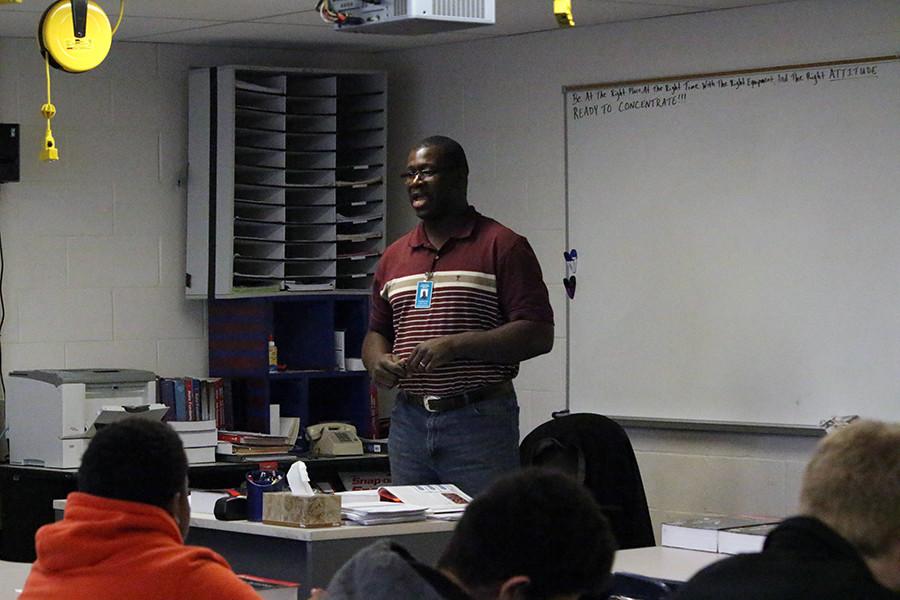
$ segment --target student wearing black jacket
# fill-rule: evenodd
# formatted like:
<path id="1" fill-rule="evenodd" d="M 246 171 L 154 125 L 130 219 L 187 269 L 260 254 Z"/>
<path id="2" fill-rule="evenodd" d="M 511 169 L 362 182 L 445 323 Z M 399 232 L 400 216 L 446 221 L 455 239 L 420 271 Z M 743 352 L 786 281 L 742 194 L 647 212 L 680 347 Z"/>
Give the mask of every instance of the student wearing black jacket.
<path id="1" fill-rule="evenodd" d="M 897 600 L 900 596 L 900 425 L 866 421 L 850 425 L 826 437 L 819 445 L 805 472 L 801 494 L 801 516 L 788 519 L 768 535 L 762 553 L 738 555 L 709 566 L 684 585 L 676 596 L 676 600 L 785 600 L 792 599 L 839 600 Z"/>
<path id="2" fill-rule="evenodd" d="M 498 480 L 468 506 L 437 566 L 431 567 L 418 562 L 400 546 L 389 541 L 381 541 L 359 552 L 335 574 L 326 591 L 314 590 L 311 600 L 575 600 L 583 594 L 601 592 L 609 578 L 615 547 L 612 533 L 601 509 L 584 487 L 565 475 L 534 469 L 526 469 Z"/>

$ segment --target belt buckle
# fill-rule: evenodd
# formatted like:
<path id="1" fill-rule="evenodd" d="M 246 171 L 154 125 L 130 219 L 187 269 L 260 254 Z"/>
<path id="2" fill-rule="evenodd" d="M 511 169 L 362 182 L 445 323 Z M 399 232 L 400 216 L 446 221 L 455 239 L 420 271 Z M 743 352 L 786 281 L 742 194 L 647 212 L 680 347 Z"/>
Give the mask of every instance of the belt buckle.
<path id="1" fill-rule="evenodd" d="M 433 401 L 439 401 L 441 397 L 433 395 L 425 395 L 423 398 L 423 405 L 425 409 L 429 412 L 435 413 L 440 412 L 436 409 L 431 407 L 430 402 Z"/>

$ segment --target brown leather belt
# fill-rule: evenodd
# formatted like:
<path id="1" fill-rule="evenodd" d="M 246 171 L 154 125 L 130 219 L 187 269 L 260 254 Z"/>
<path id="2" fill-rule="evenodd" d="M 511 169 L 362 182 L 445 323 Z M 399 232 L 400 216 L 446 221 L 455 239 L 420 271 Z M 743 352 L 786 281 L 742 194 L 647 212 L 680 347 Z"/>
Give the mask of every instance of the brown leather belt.
<path id="1" fill-rule="evenodd" d="M 505 381 L 500 383 L 487 386 L 455 395 L 441 397 L 434 395 L 426 395 L 414 394 L 404 391 L 397 396 L 409 403 L 421 406 L 430 412 L 443 412 L 460 408 L 486 400 L 512 393 L 515 390 L 511 381 Z"/>

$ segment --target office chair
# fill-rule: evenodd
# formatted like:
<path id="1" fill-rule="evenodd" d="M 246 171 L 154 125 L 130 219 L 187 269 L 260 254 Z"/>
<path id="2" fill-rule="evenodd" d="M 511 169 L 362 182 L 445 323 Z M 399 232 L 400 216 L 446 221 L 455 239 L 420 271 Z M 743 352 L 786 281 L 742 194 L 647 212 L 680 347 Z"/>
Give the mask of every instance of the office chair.
<path id="1" fill-rule="evenodd" d="M 607 417 L 595 414 L 583 413 L 562 416 L 540 425 L 524 438 L 520 446 L 520 458 L 523 466 L 538 466 L 559 470 L 574 477 L 588 488 L 603 510 L 609 520 L 620 549 L 654 546 L 655 541 L 646 498 L 638 466 L 630 440 L 622 427 Z"/>

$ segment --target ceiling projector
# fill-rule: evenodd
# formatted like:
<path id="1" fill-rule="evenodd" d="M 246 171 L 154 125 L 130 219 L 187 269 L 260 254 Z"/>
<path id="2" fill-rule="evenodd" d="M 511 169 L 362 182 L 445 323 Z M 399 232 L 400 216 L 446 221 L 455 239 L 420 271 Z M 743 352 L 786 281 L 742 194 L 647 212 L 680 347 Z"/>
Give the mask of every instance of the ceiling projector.
<path id="1" fill-rule="evenodd" d="M 495 24 L 495 0 L 382 0 L 375 2 L 371 0 L 330 0 L 332 8 L 345 14 L 348 19 L 334 27 L 340 31 L 380 34 L 407 35 L 429 34 Z"/>

